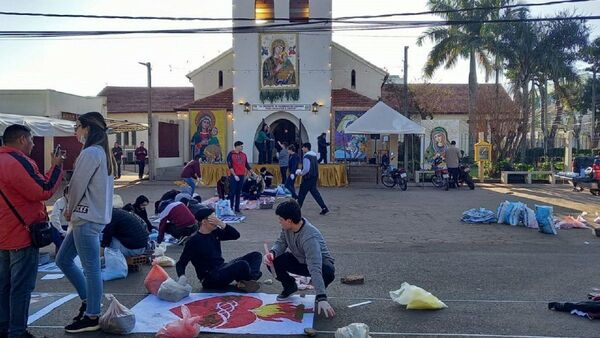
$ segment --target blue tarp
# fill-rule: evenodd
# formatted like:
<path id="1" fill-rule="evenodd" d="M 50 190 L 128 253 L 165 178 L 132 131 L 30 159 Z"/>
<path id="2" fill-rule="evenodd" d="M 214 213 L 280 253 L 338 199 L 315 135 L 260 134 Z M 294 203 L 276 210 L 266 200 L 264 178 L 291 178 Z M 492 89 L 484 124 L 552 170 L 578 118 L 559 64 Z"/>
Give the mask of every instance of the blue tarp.
<path id="1" fill-rule="evenodd" d="M 463 212 L 461 221 L 468 223 L 496 223 L 497 221 L 496 213 L 490 210 L 483 208 L 473 208 Z"/>

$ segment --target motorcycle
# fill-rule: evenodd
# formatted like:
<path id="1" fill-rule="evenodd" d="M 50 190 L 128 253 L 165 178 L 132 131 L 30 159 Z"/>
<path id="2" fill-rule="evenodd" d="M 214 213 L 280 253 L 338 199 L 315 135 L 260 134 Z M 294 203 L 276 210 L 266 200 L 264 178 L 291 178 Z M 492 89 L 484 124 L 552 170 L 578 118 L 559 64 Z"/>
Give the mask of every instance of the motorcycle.
<path id="1" fill-rule="evenodd" d="M 439 155 L 433 159 L 432 164 L 432 170 L 435 172 L 431 179 L 432 184 L 437 188 L 442 188 L 447 191 L 449 188 L 449 174 L 448 169 L 439 166 L 443 160 Z"/>
<path id="2" fill-rule="evenodd" d="M 458 186 L 461 187 L 464 183 L 468 186 L 470 190 L 474 190 L 475 186 L 474 182 L 470 175 L 470 171 L 471 169 L 469 165 L 467 164 L 459 164 L 459 173 Z"/>
<path id="3" fill-rule="evenodd" d="M 398 185 L 403 192 L 407 190 L 408 177 L 405 169 L 401 168 L 395 168 L 390 166 L 388 161 L 382 161 L 381 165 L 382 171 L 381 180 L 384 186 L 391 188 Z M 395 158 L 392 155 L 391 159 Z"/>

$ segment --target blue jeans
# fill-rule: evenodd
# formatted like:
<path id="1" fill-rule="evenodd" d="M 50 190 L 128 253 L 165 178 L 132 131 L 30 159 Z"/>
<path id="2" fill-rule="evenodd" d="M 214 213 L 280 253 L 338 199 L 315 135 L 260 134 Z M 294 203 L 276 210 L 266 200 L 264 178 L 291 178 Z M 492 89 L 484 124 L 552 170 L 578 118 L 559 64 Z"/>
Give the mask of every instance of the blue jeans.
<path id="1" fill-rule="evenodd" d="M 295 178 L 293 179 L 292 180 L 290 176 L 288 176 L 285 182 L 285 188 L 287 188 L 290 192 L 292 196 L 292 198 L 297 199 L 298 199 L 298 195 L 296 194 L 295 187 Z"/>
<path id="2" fill-rule="evenodd" d="M 234 208 L 235 212 L 239 212 L 240 210 L 240 198 L 243 185 L 244 181 L 244 176 L 242 175 L 236 177 L 239 177 L 239 181 L 236 181 L 233 175 L 230 175 L 229 180 L 230 178 L 230 189 L 229 194 L 230 204 L 232 208 Z"/>
<path id="3" fill-rule="evenodd" d="M 192 191 L 192 196 L 195 192 L 196 182 L 193 178 L 183 178 L 184 181 L 191 187 Z"/>
<path id="4" fill-rule="evenodd" d="M 56 257 L 56 264 L 60 268 L 77 291 L 79 296 L 82 301 L 86 301 L 87 305 L 86 315 L 91 316 L 96 316 L 100 315 L 101 309 L 101 299 L 103 291 L 103 285 L 101 276 L 100 257 L 100 235 L 105 225 L 93 223 L 85 223 L 85 224 L 74 226 L 72 230 L 66 236 Z M 75 265 L 74 258 L 79 255 L 84 272 Z"/>
<path id="5" fill-rule="evenodd" d="M 109 247 L 119 251 L 126 257 L 137 256 L 141 255 L 145 252 L 146 248 L 144 248 L 130 249 L 124 246 L 119 240 L 114 237 L 113 237 L 109 246 Z"/>
<path id="6" fill-rule="evenodd" d="M 27 325 L 31 295 L 36 283 L 37 270 L 39 257 L 39 249 L 32 246 L 26 248 L 15 250 L 0 250 L 0 333 L 6 333 L 10 331 L 10 337 L 19 337 L 25 332 Z"/>

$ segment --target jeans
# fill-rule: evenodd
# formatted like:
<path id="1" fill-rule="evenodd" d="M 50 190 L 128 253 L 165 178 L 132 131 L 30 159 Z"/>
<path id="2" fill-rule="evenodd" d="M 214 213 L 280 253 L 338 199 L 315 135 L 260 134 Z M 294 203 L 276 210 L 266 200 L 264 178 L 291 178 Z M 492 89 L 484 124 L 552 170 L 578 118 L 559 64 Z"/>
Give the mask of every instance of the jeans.
<path id="1" fill-rule="evenodd" d="M 259 157 L 258 164 L 265 164 L 266 162 L 266 151 L 264 141 L 263 143 L 255 142 L 255 146 L 256 146 L 259 153 Z"/>
<path id="2" fill-rule="evenodd" d="M 308 192 L 310 192 L 313 197 L 318 204 L 322 209 L 328 209 L 324 202 L 321 195 L 317 188 L 317 178 L 304 178 L 304 176 L 300 185 L 298 197 L 298 202 L 301 208 Z"/>
<path id="3" fill-rule="evenodd" d="M 320 150 L 319 153 L 320 156 L 318 162 L 319 163 L 324 162 L 322 163 L 327 164 L 327 151 L 326 149 L 324 150 Z"/>
<path id="4" fill-rule="evenodd" d="M 252 252 L 241 257 L 234 259 L 209 273 L 204 279 L 202 283 L 204 288 L 213 289 L 217 289 L 226 288 L 232 281 L 257 280 L 262 276 L 260 269 L 262 262 L 262 254 L 258 252 Z"/>
<path id="5" fill-rule="evenodd" d="M 460 173 L 459 168 L 448 168 L 449 174 L 450 174 L 450 178 L 449 182 L 452 187 L 453 184 L 455 188 L 458 188 L 458 183 L 460 175 Z"/>
<path id="6" fill-rule="evenodd" d="M 63 242 L 56 258 L 56 264 L 62 271 L 77 291 L 81 300 L 87 302 L 86 316 L 96 316 L 100 315 L 101 309 L 101 299 L 103 291 L 103 284 L 101 276 L 100 259 L 100 235 L 105 225 L 94 223 L 86 223 L 79 225 L 73 226 L 73 229 L 68 233 Z M 79 255 L 83 269 L 83 273 L 74 263 L 74 257 Z"/>
<path id="7" fill-rule="evenodd" d="M 195 179 L 191 178 L 183 178 L 184 181 L 191 187 L 192 195 L 195 193 L 196 182 Z"/>
<path id="8" fill-rule="evenodd" d="M 229 196 L 230 202 L 231 207 L 234 207 L 235 212 L 240 212 L 240 201 L 241 193 L 244 182 L 244 175 L 236 176 L 239 178 L 239 182 L 235 180 L 235 176 L 231 175 L 229 178 L 230 182 Z"/>
<path id="9" fill-rule="evenodd" d="M 35 287 L 39 255 L 39 249 L 31 246 L 25 248 L 16 250 L 0 250 L 0 333 L 6 333 L 10 331 L 10 337 L 20 337 L 25 331 L 27 327 L 31 294 Z"/>
<path id="10" fill-rule="evenodd" d="M 286 180 L 287 172 L 288 167 L 286 166 L 280 166 L 280 171 L 282 182 L 280 183 L 285 185 Z"/>
<path id="11" fill-rule="evenodd" d="M 121 176 L 121 161 L 119 158 L 117 161 L 116 159 L 117 169 L 117 178 L 120 178 Z"/>
<path id="12" fill-rule="evenodd" d="M 124 246 L 119 240 L 114 237 L 112 239 L 109 247 L 120 251 L 126 257 L 137 256 L 141 255 L 145 252 L 146 248 L 144 247 L 145 248 L 130 249 Z"/>
<path id="13" fill-rule="evenodd" d="M 139 178 L 142 179 L 144 174 L 145 165 L 145 161 L 143 160 L 139 161 L 138 160 L 138 165 L 139 169 L 138 174 Z"/>
<path id="14" fill-rule="evenodd" d="M 292 196 L 292 198 L 297 199 L 298 199 L 298 195 L 296 194 L 295 187 L 295 178 L 293 179 L 289 176 L 288 176 L 285 182 L 285 188 L 287 188 L 290 192 Z"/>
<path id="15" fill-rule="evenodd" d="M 314 278 L 310 273 L 306 264 L 301 263 L 289 252 L 285 252 L 285 253 L 275 258 L 273 264 L 278 280 L 282 283 L 284 290 L 289 290 L 295 286 L 295 279 L 288 274 L 288 272 L 299 275 Z M 335 278 L 335 266 L 329 261 L 322 260 L 322 277 L 326 288 Z"/>

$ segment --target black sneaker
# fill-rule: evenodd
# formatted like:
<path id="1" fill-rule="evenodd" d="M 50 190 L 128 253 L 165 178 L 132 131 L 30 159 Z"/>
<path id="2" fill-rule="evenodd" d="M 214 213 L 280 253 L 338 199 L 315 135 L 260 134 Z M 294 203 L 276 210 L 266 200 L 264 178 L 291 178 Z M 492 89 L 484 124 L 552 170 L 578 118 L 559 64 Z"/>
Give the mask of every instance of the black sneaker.
<path id="1" fill-rule="evenodd" d="M 291 296 L 296 292 L 298 291 L 296 284 L 294 282 L 293 286 L 288 289 L 284 289 L 277 297 L 276 299 L 279 301 L 281 301 L 285 300 Z"/>
<path id="2" fill-rule="evenodd" d="M 80 321 L 84 316 L 85 312 L 87 308 L 87 304 L 86 302 L 82 302 L 81 306 L 80 306 L 78 315 L 72 318 L 74 319 L 71 319 L 75 322 L 76 321 Z"/>
<path id="3" fill-rule="evenodd" d="M 99 317 L 92 319 L 85 314 L 82 319 L 78 321 L 73 322 L 73 323 L 65 327 L 65 331 L 68 333 L 76 333 L 85 332 L 96 331 L 100 329 L 99 321 Z"/>
<path id="4" fill-rule="evenodd" d="M 260 289 L 260 285 L 257 281 L 251 280 L 244 280 L 242 281 L 238 281 L 237 286 L 238 289 L 244 292 L 250 293 L 254 293 Z"/>
<path id="5" fill-rule="evenodd" d="M 325 208 L 321 210 L 320 215 L 324 215 L 328 213 L 329 211 L 329 209 L 327 208 Z"/>

